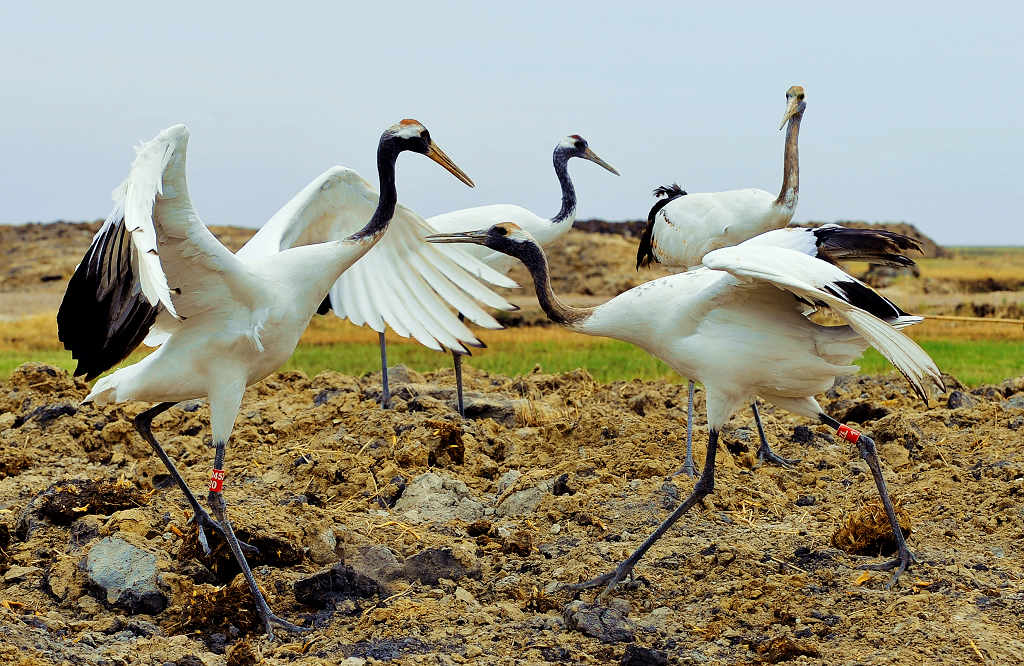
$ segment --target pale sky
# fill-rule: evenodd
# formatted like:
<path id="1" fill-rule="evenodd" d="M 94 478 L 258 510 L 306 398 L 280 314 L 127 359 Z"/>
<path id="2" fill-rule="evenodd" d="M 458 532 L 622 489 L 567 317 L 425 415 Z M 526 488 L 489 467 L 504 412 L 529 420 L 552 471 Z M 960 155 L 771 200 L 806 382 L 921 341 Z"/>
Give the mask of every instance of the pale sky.
<path id="1" fill-rule="evenodd" d="M 399 198 L 424 216 L 479 204 L 516 203 L 548 216 L 559 208 L 559 191 L 551 166 L 551 149 L 564 135 L 578 133 L 623 175 L 618 178 L 581 159 L 570 162 L 580 200 L 578 216 L 615 220 L 646 217 L 655 185 L 677 181 L 690 192 L 759 187 L 775 192 L 781 183 L 783 134 L 777 130 L 790 84 L 806 87 L 807 107 L 800 138 L 801 190 L 796 220 L 910 221 L 943 244 L 1024 244 L 1022 162 L 1024 155 L 1022 22 L 1024 11 L 1017 3 L 817 3 L 547 2 L 542 3 L 348 2 L 245 2 L 231 8 L 209 1 L 163 3 L 3 3 L 0 7 L 0 157 L 0 222 L 94 219 L 107 216 L 110 192 L 126 175 L 135 144 L 180 121 L 190 127 L 189 180 L 193 202 L 206 223 L 259 226 L 305 184 L 334 163 L 352 167 L 376 184 L 375 149 L 381 131 L 400 118 L 415 117 L 478 185 L 472 191 L 420 155 L 402 155 L 398 171 Z"/>

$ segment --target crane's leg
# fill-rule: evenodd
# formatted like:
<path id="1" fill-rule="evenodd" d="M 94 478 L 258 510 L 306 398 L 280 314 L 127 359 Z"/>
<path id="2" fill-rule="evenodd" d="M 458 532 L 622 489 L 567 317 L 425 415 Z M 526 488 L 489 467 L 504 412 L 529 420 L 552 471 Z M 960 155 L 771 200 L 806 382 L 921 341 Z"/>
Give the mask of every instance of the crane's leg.
<path id="1" fill-rule="evenodd" d="M 714 490 L 714 469 L 718 438 L 718 431 L 712 428 L 709 432 L 709 440 L 704 469 L 692 492 L 670 516 L 625 560 L 612 571 L 589 581 L 566 586 L 570 590 L 582 590 L 606 585 L 604 591 L 598 596 L 598 600 L 603 601 L 618 582 L 631 573 L 635 565 L 658 539 L 683 515 L 693 506 Z"/>
<path id="2" fill-rule="evenodd" d="M 457 410 L 461 418 L 465 418 L 464 400 L 462 374 L 462 354 L 452 350 L 452 353 L 456 381 L 457 397 Z"/>
<path id="3" fill-rule="evenodd" d="M 152 421 L 155 417 L 171 408 L 178 403 L 170 402 L 163 402 L 139 414 L 134 420 L 134 425 L 142 437 L 149 443 L 185 496 L 193 511 L 193 519 L 196 524 L 198 533 L 197 538 L 203 552 L 207 557 L 211 553 L 206 534 L 204 529 L 211 529 L 216 531 L 226 538 L 225 532 L 222 526 L 214 520 L 200 504 L 169 457 L 151 432 Z M 239 542 L 241 548 L 251 554 L 258 554 L 258 549 L 244 542 Z"/>
<path id="4" fill-rule="evenodd" d="M 293 624 L 279 617 L 272 612 L 253 575 L 226 513 L 226 504 L 222 494 L 224 475 L 225 440 L 217 441 L 213 474 L 208 495 L 208 502 L 224 532 L 228 544 L 236 561 L 239 565 L 257 605 L 257 610 L 262 618 L 265 630 L 269 639 L 274 640 L 273 626 L 276 625 L 293 632 L 304 632 L 312 629 Z"/>
<path id="5" fill-rule="evenodd" d="M 382 381 L 381 409 L 388 409 L 390 405 L 390 396 L 388 370 L 385 335 L 385 332 L 379 332 L 379 341 L 381 361 Z"/>
<path id="6" fill-rule="evenodd" d="M 896 583 L 901 574 L 918 561 L 909 549 L 895 514 L 882 472 L 874 441 L 870 438 L 822 413 L 818 418 L 825 424 L 835 429 L 840 437 L 857 445 L 861 456 L 869 466 L 884 508 L 890 523 L 897 546 L 897 557 L 887 562 L 871 565 L 863 565 L 858 568 L 876 570 L 894 570 L 893 576 L 886 588 L 890 588 Z"/>
<path id="7" fill-rule="evenodd" d="M 452 350 L 453 363 L 456 381 L 457 397 L 457 410 L 460 417 L 465 418 L 462 372 L 462 354 Z M 464 315 L 459 312 L 458 317 L 461 322 L 465 321 Z"/>
<path id="8" fill-rule="evenodd" d="M 674 477 L 684 473 L 691 478 L 696 477 L 696 469 L 694 464 L 692 447 L 693 437 L 694 399 L 695 384 L 693 380 L 689 380 L 688 385 L 687 431 L 686 452 L 683 466 L 672 475 Z"/>
<path id="9" fill-rule="evenodd" d="M 760 439 L 760 444 L 757 453 L 758 465 L 766 462 L 784 467 L 791 467 L 800 461 L 797 459 L 787 459 L 777 454 L 772 450 L 767 441 L 757 403 L 756 397 L 751 404 L 756 425 Z"/>

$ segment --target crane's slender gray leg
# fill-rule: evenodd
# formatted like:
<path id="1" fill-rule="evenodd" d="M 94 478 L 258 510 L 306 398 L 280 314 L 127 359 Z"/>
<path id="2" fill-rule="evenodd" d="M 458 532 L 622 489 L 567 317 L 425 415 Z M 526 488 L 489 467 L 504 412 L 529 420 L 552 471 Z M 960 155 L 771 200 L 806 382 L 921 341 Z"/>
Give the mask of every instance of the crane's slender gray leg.
<path id="1" fill-rule="evenodd" d="M 862 565 L 857 568 L 875 570 L 894 570 L 893 576 L 887 586 L 889 588 L 896 583 L 901 574 L 918 561 L 910 551 L 898 522 L 886 485 L 873 439 L 856 431 L 823 413 L 818 416 L 822 422 L 835 429 L 842 438 L 857 445 L 861 456 L 869 466 L 884 508 L 890 523 L 897 546 L 897 556 L 890 561 L 878 564 Z"/>
<path id="2" fill-rule="evenodd" d="M 462 354 L 452 350 L 453 361 L 456 381 L 457 397 L 457 410 L 460 417 L 465 417 L 464 401 L 462 375 Z"/>
<path id="3" fill-rule="evenodd" d="M 215 474 L 221 473 L 220 482 L 212 481 L 208 497 L 208 502 L 222 527 L 228 544 L 236 561 L 239 565 L 257 605 L 257 609 L 263 621 L 264 628 L 270 640 L 274 640 L 273 625 L 278 625 L 288 631 L 297 632 L 311 631 L 311 629 L 293 624 L 279 617 L 273 613 L 260 590 L 226 514 L 226 504 L 222 494 L 223 470 L 226 443 L 222 441 L 216 443 L 216 449 L 214 466 Z"/>
<path id="4" fill-rule="evenodd" d="M 379 340 L 381 363 L 382 381 L 381 409 L 388 409 L 390 405 L 390 396 L 388 370 L 386 347 L 385 332 L 379 332 Z"/>
<path id="5" fill-rule="evenodd" d="M 688 387 L 687 429 L 686 452 L 683 466 L 672 475 L 674 477 L 684 473 L 691 478 L 696 477 L 696 470 L 693 459 L 693 453 L 692 449 L 693 435 L 694 405 L 694 397 L 695 385 L 693 380 L 688 380 Z"/>
<path id="6" fill-rule="evenodd" d="M 142 437 L 149 443 L 185 496 L 193 511 L 193 517 L 198 531 L 197 538 L 204 555 L 209 556 L 211 552 L 204 529 L 213 529 L 226 538 L 224 528 L 215 521 L 201 505 L 193 494 L 174 464 L 156 439 L 151 430 L 152 422 L 155 417 L 171 408 L 178 403 L 172 402 L 163 402 L 137 415 L 134 420 L 134 425 Z M 258 549 L 244 542 L 239 542 L 242 549 L 252 554 L 258 554 Z"/>
<path id="7" fill-rule="evenodd" d="M 452 350 L 453 362 L 456 382 L 457 396 L 457 410 L 460 417 L 465 418 L 462 372 L 462 354 Z M 460 321 L 465 321 L 464 315 L 459 312 L 458 317 Z"/>
<path id="8" fill-rule="evenodd" d="M 751 404 L 756 425 L 760 439 L 760 443 L 757 453 L 758 465 L 766 462 L 784 467 L 791 467 L 800 461 L 797 459 L 787 459 L 777 454 L 772 450 L 767 441 L 757 403 L 756 397 Z"/>
<path id="9" fill-rule="evenodd" d="M 718 431 L 712 428 L 709 432 L 709 442 L 704 469 L 692 492 L 668 518 L 625 560 L 610 572 L 586 582 L 565 586 L 569 590 L 582 590 L 606 585 L 604 590 L 597 599 L 603 601 L 618 582 L 631 573 L 636 564 L 657 540 L 683 515 L 693 506 L 714 490 L 714 471 L 718 437 Z"/>

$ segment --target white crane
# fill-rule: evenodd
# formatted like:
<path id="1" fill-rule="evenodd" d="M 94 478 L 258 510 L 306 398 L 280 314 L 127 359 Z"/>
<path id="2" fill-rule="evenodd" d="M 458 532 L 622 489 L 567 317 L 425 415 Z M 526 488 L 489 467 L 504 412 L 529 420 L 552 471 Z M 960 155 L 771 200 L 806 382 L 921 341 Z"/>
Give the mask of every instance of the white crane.
<path id="1" fill-rule="evenodd" d="M 553 151 L 553 166 L 561 187 L 562 199 L 561 208 L 553 218 L 543 218 L 523 207 L 511 204 L 494 204 L 458 210 L 427 218 L 428 225 L 440 232 L 447 232 L 482 228 L 502 222 L 511 221 L 528 231 L 540 243 L 545 246 L 560 238 L 571 230 L 575 218 L 577 199 L 574 187 L 567 168 L 569 159 L 576 157 L 592 161 L 614 174 L 619 175 L 617 170 L 594 153 L 585 139 L 577 134 L 566 137 L 557 144 Z M 501 253 L 488 251 L 484 248 L 469 247 L 467 251 L 494 269 L 506 275 L 513 267 L 516 261 Z M 458 412 L 464 417 L 461 354 L 453 349 L 453 359 L 457 388 Z"/>
<path id="2" fill-rule="evenodd" d="M 336 316 L 359 326 L 366 325 L 377 331 L 381 356 L 382 385 L 381 406 L 387 408 L 390 399 L 384 331 L 389 327 L 402 337 L 412 337 L 425 346 L 438 351 L 449 349 L 456 354 L 468 353 L 465 346 L 484 346 L 463 322 L 463 315 L 479 326 L 496 330 L 502 327 L 482 306 L 506 310 L 517 309 L 479 281 L 514 289 L 516 282 L 459 248 L 433 245 L 423 239 L 434 231 L 416 212 L 398 203 L 390 225 L 380 241 L 336 280 L 317 312 L 321 315 L 333 310 Z M 235 255 L 246 260 L 273 255 L 292 247 L 344 239 L 364 224 L 380 201 L 378 191 L 355 171 L 344 167 L 333 167 L 292 198 Z M 320 189 L 317 208 L 311 210 L 306 202 Z M 447 306 L 452 306 L 461 314 L 458 318 Z"/>
<path id="3" fill-rule="evenodd" d="M 647 225 L 641 237 L 637 255 L 637 270 L 654 262 L 685 270 L 700 265 L 702 258 L 712 250 L 741 243 L 771 230 L 777 230 L 791 223 L 797 204 L 799 191 L 798 137 L 800 124 L 806 107 L 804 88 L 792 85 L 786 92 L 787 106 L 779 129 L 787 127 L 783 164 L 783 181 L 778 195 L 756 188 L 709 193 L 688 194 L 676 184 L 655 189 L 654 195 L 661 198 L 650 210 Z M 838 259 L 856 259 L 902 266 L 914 264 L 901 251 L 920 248 L 916 241 L 899 235 L 829 226 L 818 232 L 794 230 L 799 236 L 766 236 L 761 242 L 777 242 L 833 262 Z M 768 444 L 755 397 L 751 405 L 760 440 L 757 455 L 759 460 L 787 467 L 798 461 L 784 458 L 775 453 Z M 681 471 L 692 477 L 696 472 L 692 455 L 694 381 L 689 379 L 688 390 L 686 457 Z"/>
<path id="4" fill-rule="evenodd" d="M 422 152 L 471 187 L 473 182 L 433 143 L 426 129 L 416 120 L 404 120 L 383 132 L 378 148 L 378 169 L 382 194 L 367 224 L 344 240 L 297 247 L 268 256 L 238 257 L 225 248 L 200 220 L 190 201 L 185 174 L 188 132 L 184 125 L 172 126 L 139 147 L 126 181 L 114 191 L 115 206 L 71 279 L 57 317 L 59 338 L 79 362 L 74 374 L 93 379 L 126 357 L 151 330 L 161 344 L 152 354 L 97 381 L 83 402 L 101 404 L 134 400 L 160 403 L 134 418 L 136 428 L 161 459 L 191 504 L 201 546 L 209 553 L 204 527 L 224 536 L 247 581 L 268 635 L 273 638 L 273 624 L 295 632 L 303 629 L 273 614 L 260 591 L 242 550 L 252 548 L 239 542 L 227 517 L 223 494 L 225 450 L 246 386 L 258 382 L 286 362 L 331 285 L 384 235 L 396 207 L 395 162 L 401 151 Z M 212 436 L 216 450 L 208 497 L 216 521 L 201 506 L 151 431 L 152 419 L 180 401 L 208 397 Z M 329 179 L 316 188 L 304 190 L 308 195 L 294 214 L 330 215 L 330 200 L 322 194 L 333 186 Z"/>
<path id="5" fill-rule="evenodd" d="M 546 257 L 534 238 L 513 224 L 500 224 L 481 231 L 437 235 L 428 239 L 434 242 L 471 242 L 522 260 L 532 274 L 540 304 L 551 320 L 579 333 L 619 339 L 637 345 L 669 365 L 681 375 L 698 379 L 706 386 L 709 439 L 705 467 L 692 493 L 631 556 L 609 573 L 573 587 L 580 589 L 608 584 L 603 596 L 634 567 L 641 557 L 674 522 L 714 488 L 714 468 L 719 430 L 739 407 L 758 395 L 796 414 L 820 420 L 854 443 L 870 468 L 899 548 L 896 559 L 869 568 L 894 569 L 893 582 L 914 561 L 895 517 L 873 441 L 826 415 L 813 396 L 830 388 L 838 376 L 857 372 L 854 362 L 870 343 L 900 370 L 926 402 L 925 378 L 944 390 L 940 373 L 928 355 L 897 328 L 921 319 L 908 315 L 864 284 L 832 265 L 801 252 L 756 239 L 704 255 L 703 267 L 644 283 L 596 307 L 576 308 L 561 303 L 552 291 Z M 808 303 L 830 309 L 847 323 L 843 326 L 823 326 L 810 321 L 804 313 Z"/>

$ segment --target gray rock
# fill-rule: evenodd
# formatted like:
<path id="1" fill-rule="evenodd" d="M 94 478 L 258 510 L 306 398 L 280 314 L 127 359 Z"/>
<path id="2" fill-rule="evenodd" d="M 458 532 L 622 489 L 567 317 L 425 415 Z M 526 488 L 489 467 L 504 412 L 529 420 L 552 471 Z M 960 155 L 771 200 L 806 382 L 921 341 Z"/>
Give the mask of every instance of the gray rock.
<path id="1" fill-rule="evenodd" d="M 620 662 L 621 666 L 667 666 L 668 662 L 667 654 L 663 651 L 633 644 L 627 646 L 624 654 Z"/>
<path id="2" fill-rule="evenodd" d="M 484 505 L 472 497 L 471 492 L 464 482 L 450 477 L 431 472 L 427 472 L 418 476 L 409 483 L 402 495 L 395 504 L 395 510 L 402 514 L 404 518 L 413 523 L 429 522 L 434 523 L 442 523 L 457 519 L 467 522 L 472 522 L 484 517 Z"/>
<path id="3" fill-rule="evenodd" d="M 518 470 L 513 469 L 506 472 L 500 476 L 497 482 L 497 489 L 500 494 L 513 485 L 523 474 Z"/>
<path id="4" fill-rule="evenodd" d="M 402 564 L 395 554 L 387 546 L 377 545 L 359 547 L 354 553 L 346 556 L 345 561 L 356 571 L 372 579 L 380 581 L 389 581 L 401 576 Z"/>
<path id="5" fill-rule="evenodd" d="M 1020 394 L 1012 397 L 1001 403 L 1004 410 L 1013 409 L 1024 409 L 1024 394 Z"/>
<path id="6" fill-rule="evenodd" d="M 546 495 L 551 492 L 555 480 L 548 480 L 530 488 L 514 492 L 504 499 L 497 507 L 497 513 L 502 516 L 520 516 L 534 512 L 541 503 Z"/>
<path id="7" fill-rule="evenodd" d="M 518 425 L 519 421 L 517 414 L 517 408 L 525 406 L 527 401 L 520 399 L 512 400 L 487 396 L 478 396 L 466 401 L 464 406 L 466 418 L 473 419 L 489 418 L 507 427 L 514 427 Z"/>
<path id="8" fill-rule="evenodd" d="M 122 608 L 131 614 L 140 613 L 156 614 L 164 610 L 169 600 L 159 587 L 160 580 L 155 555 L 135 547 L 118 538 L 108 537 L 96 543 L 90 550 L 85 562 L 85 570 L 90 584 L 103 593 L 108 604 Z"/>
<path id="9" fill-rule="evenodd" d="M 979 403 L 979 400 L 975 397 L 969 394 L 959 390 L 955 390 L 951 392 L 947 402 L 947 408 L 951 409 L 970 408 L 976 407 Z"/>
<path id="10" fill-rule="evenodd" d="M 575 601 L 566 606 L 563 616 L 568 626 L 577 631 L 606 643 L 623 642 L 632 642 L 634 638 L 635 626 L 622 610 L 594 604 L 587 604 L 581 601 Z"/>
<path id="11" fill-rule="evenodd" d="M 478 567 L 470 570 L 458 560 L 450 548 L 432 548 L 420 552 L 406 559 L 402 569 L 402 577 L 408 580 L 416 580 L 429 585 L 436 585 L 441 578 L 456 581 L 468 576 L 479 577 L 481 572 Z"/>

